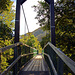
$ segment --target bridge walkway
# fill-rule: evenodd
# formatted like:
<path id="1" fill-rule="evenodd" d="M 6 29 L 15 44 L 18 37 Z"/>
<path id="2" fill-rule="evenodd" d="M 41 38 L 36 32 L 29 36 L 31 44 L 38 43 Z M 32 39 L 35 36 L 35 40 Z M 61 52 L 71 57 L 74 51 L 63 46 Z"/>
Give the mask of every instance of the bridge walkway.
<path id="1" fill-rule="evenodd" d="M 22 68 L 18 75 L 50 75 L 50 73 L 47 65 L 42 55 L 38 55 L 36 56 L 26 65 L 24 65 L 26 66 Z"/>

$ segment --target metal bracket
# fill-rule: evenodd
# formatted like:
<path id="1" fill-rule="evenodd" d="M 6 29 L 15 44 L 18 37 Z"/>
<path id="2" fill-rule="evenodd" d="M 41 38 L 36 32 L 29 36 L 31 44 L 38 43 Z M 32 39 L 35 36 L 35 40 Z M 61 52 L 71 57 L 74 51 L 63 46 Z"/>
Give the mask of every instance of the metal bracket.
<path id="1" fill-rule="evenodd" d="M 14 21 L 18 21 L 20 20 L 16 20 Z"/>
<path id="2" fill-rule="evenodd" d="M 55 28 L 55 26 L 51 26 L 51 28 Z"/>

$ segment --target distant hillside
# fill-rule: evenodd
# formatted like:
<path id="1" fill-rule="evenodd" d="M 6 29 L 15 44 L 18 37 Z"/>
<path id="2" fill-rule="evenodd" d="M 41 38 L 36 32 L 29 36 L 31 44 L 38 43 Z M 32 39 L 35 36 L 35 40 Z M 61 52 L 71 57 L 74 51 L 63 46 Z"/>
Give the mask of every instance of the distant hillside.
<path id="1" fill-rule="evenodd" d="M 38 41 L 42 41 L 42 37 L 46 36 L 46 31 L 44 31 L 40 28 L 37 29 L 32 32 L 32 34 L 39 39 L 38 40 Z"/>
<path id="2" fill-rule="evenodd" d="M 39 42 L 42 41 L 42 37 L 46 36 L 46 31 L 43 31 L 41 28 L 41 27 L 37 29 L 32 32 L 29 33 L 33 34 L 36 38 L 37 37 Z M 20 37 L 22 40 L 22 36 L 21 38 L 22 34 Z M 26 37 L 28 34 L 25 34 Z M 47 33 L 48 35 L 48 32 Z"/>

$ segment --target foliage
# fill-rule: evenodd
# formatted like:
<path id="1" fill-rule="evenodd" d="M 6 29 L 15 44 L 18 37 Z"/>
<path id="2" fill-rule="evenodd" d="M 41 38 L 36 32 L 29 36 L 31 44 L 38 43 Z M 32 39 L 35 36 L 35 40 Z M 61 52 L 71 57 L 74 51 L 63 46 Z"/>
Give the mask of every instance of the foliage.
<path id="1" fill-rule="evenodd" d="M 15 12 L 14 14 L 15 10 L 11 8 L 13 7 L 13 2 L 9 0 L 0 0 L 0 48 L 10 45 L 13 43 L 13 39 L 15 38 L 12 38 L 12 30 L 14 26 L 14 20 L 13 22 L 15 14 Z M 11 62 L 13 57 L 13 53 L 14 53 L 13 49 L 10 49 L 8 50 L 3 53 L 1 53 L 1 65 L 0 63 L 1 67 L 1 71 L 4 71 Z M 11 60 L 11 61 L 10 62 L 10 60 Z"/>
<path id="2" fill-rule="evenodd" d="M 75 9 L 74 5 L 74 1 L 73 0 L 69 1 L 66 1 L 66 3 L 62 3 L 60 0 L 59 5 L 58 7 L 56 3 L 55 8 L 56 15 L 55 13 L 56 17 L 55 16 L 56 20 L 56 23 L 55 21 L 56 29 L 56 46 L 60 48 L 61 48 L 61 51 L 62 49 L 64 53 L 65 51 L 65 54 L 74 60 L 73 56 L 75 55 L 74 46 L 75 38 L 74 40 L 75 36 L 75 27 L 74 18 L 75 14 L 74 11 L 75 13 L 74 9 Z"/>
<path id="3" fill-rule="evenodd" d="M 11 1 L 9 0 L 0 0 L 0 13 L 5 10 L 9 10 L 7 8 L 9 5 Z"/>
<path id="4" fill-rule="evenodd" d="M 20 41 L 30 46 L 35 48 L 40 51 L 42 50 L 42 49 L 39 42 L 35 36 L 29 33 L 31 35 L 27 36 L 29 35 L 26 36 L 22 35 L 21 38 L 23 39 L 20 39 Z"/>
<path id="5" fill-rule="evenodd" d="M 2 38 L 2 40 L 9 39 L 13 38 L 12 37 L 12 33 L 11 35 L 12 31 L 11 28 L 9 28 L 5 23 L 4 25 L 2 21 L 0 21 L 0 38 Z"/>
<path id="6" fill-rule="evenodd" d="M 10 28 L 13 28 L 14 26 L 14 21 L 13 21 L 15 17 L 15 10 L 11 7 L 13 7 L 13 2 L 10 2 L 8 8 L 7 6 L 8 12 L 7 10 L 3 11 L 0 15 L 0 21 L 1 21 L 5 24 Z"/>
<path id="7" fill-rule="evenodd" d="M 10 49 L 1 54 L 1 71 L 4 71 L 9 64 L 9 62 L 13 57 L 13 53 L 14 53 L 13 49 Z M 12 45 L 11 44 L 13 40 L 14 39 L 10 40 L 2 40 L 2 38 L 0 38 L 0 48 L 4 47 L 8 45 Z"/>
<path id="8" fill-rule="evenodd" d="M 49 12 L 50 14 L 49 6 L 46 2 L 42 1 L 38 1 L 39 4 L 36 6 L 35 5 L 33 6 L 35 10 L 36 13 L 37 11 L 37 16 L 34 18 L 38 20 L 38 23 L 40 26 L 44 26 L 42 27 L 44 31 L 46 27 L 46 30 L 49 30 L 50 28 L 50 19 L 49 21 L 50 17 L 50 16 Z"/>

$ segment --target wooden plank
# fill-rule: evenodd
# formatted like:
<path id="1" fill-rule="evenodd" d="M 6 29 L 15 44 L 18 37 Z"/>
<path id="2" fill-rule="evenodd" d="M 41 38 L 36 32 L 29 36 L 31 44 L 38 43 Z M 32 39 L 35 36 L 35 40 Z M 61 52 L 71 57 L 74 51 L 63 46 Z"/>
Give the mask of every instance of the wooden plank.
<path id="1" fill-rule="evenodd" d="M 35 70 L 33 71 L 38 71 L 39 64 L 39 60 L 37 59 L 35 67 Z"/>
<path id="2" fill-rule="evenodd" d="M 18 73 L 18 75 L 21 70 L 22 72 L 23 68 L 27 67 L 29 63 L 33 60 L 34 57 L 31 59 L 23 65 L 20 69 L 20 71 Z"/>
<path id="3" fill-rule="evenodd" d="M 39 60 L 35 60 L 36 62 L 37 63 L 33 66 L 35 66 L 34 71 L 37 71 L 37 65 L 38 67 L 37 62 Z"/>
<path id="4" fill-rule="evenodd" d="M 45 71 L 45 68 L 44 63 L 42 58 L 42 66 L 41 64 L 42 68 L 42 71 Z"/>
<path id="5" fill-rule="evenodd" d="M 40 65 L 39 63 L 40 67 L 39 65 L 39 71 L 43 71 L 42 70 L 41 64 L 42 66 L 42 60 L 40 60 Z"/>
<path id="6" fill-rule="evenodd" d="M 33 66 L 35 64 L 35 60 L 34 60 L 36 56 L 35 56 L 31 62 L 29 63 L 28 64 L 28 65 L 24 67 L 22 71 L 31 71 L 32 68 L 32 64 Z"/>
<path id="7" fill-rule="evenodd" d="M 48 67 L 45 62 L 43 58 L 41 59 L 39 59 L 35 57 L 28 65 L 24 67 L 22 71 L 48 71 Z"/>
<path id="8" fill-rule="evenodd" d="M 46 63 L 44 63 L 44 59 L 42 58 L 42 59 L 36 58 L 36 57 L 26 66 L 24 68 L 27 68 L 28 67 L 27 71 L 24 70 L 24 69 L 19 72 L 19 75 L 50 75 L 48 70 L 47 71 L 45 69 L 47 66 L 45 66 Z M 43 70 L 43 66 L 44 66 L 44 70 Z M 31 66 L 29 66 L 31 64 Z M 33 61 L 33 63 L 32 62 Z M 29 67 L 28 66 L 29 66 Z"/>
<path id="9" fill-rule="evenodd" d="M 35 59 L 34 61 L 28 70 L 28 71 L 32 71 L 33 65 L 34 67 Z"/>
<path id="10" fill-rule="evenodd" d="M 40 71 L 40 63 L 41 61 L 39 59 L 39 64 L 38 71 Z"/>
<path id="11" fill-rule="evenodd" d="M 36 66 L 35 67 L 36 63 L 36 59 L 33 67 L 32 70 L 33 71 L 34 71 Z"/>
<path id="12" fill-rule="evenodd" d="M 37 72 L 38 70 L 39 72 L 39 65 L 40 67 L 39 62 L 41 60 L 38 60 Z"/>
<path id="13" fill-rule="evenodd" d="M 34 61 L 33 59 L 28 65 L 27 67 L 23 68 L 23 71 L 27 71 L 30 66 L 31 66 Z"/>

